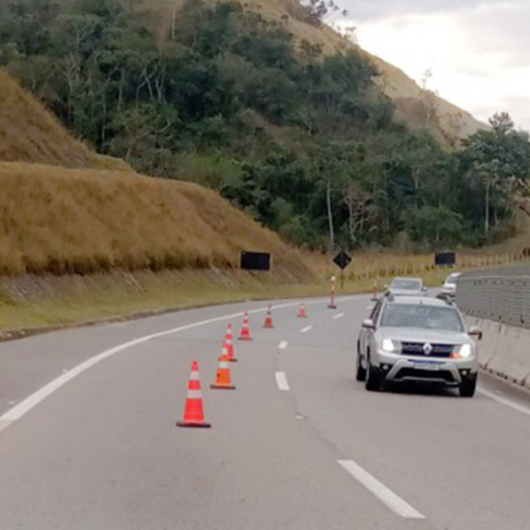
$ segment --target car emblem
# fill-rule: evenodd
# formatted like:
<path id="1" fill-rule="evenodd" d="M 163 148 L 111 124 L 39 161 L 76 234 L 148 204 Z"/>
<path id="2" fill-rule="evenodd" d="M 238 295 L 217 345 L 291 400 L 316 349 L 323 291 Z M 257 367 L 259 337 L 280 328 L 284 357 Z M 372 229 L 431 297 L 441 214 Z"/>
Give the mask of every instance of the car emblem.
<path id="1" fill-rule="evenodd" d="M 427 343 L 423 346 L 423 351 L 428 357 L 433 351 L 433 347 L 431 344 Z"/>

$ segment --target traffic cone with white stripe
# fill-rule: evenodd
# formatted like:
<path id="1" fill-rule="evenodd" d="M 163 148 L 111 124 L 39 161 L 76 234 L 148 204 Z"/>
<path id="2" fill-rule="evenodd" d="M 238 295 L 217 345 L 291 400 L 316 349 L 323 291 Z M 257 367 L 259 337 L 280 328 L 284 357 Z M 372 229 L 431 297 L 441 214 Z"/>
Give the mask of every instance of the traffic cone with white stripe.
<path id="1" fill-rule="evenodd" d="M 210 386 L 213 389 L 219 389 L 234 390 L 235 386 L 232 385 L 228 355 L 227 347 L 224 344 L 222 353 L 219 362 L 216 380 L 216 382 Z"/>
<path id="2" fill-rule="evenodd" d="M 225 340 L 225 344 L 227 348 L 229 362 L 237 362 L 237 358 L 236 358 L 234 353 L 233 336 L 232 325 L 228 324 Z"/>
<path id="3" fill-rule="evenodd" d="M 269 306 L 267 312 L 267 314 L 264 325 L 263 327 L 267 329 L 273 329 L 274 327 L 272 317 L 272 310 L 271 306 Z"/>
<path id="4" fill-rule="evenodd" d="M 249 321 L 248 312 L 245 312 L 243 326 L 239 340 L 249 341 L 252 340 L 250 333 L 250 328 Z"/>
<path id="5" fill-rule="evenodd" d="M 198 362 L 193 360 L 188 390 L 183 420 L 176 423 L 178 427 L 206 428 L 210 428 L 211 424 L 207 423 L 205 420 L 202 397 L 201 385 Z"/>
<path id="6" fill-rule="evenodd" d="M 305 308 L 305 304 L 303 302 L 300 306 L 299 312 L 297 316 L 299 317 L 297 318 L 307 318 L 307 313 Z"/>

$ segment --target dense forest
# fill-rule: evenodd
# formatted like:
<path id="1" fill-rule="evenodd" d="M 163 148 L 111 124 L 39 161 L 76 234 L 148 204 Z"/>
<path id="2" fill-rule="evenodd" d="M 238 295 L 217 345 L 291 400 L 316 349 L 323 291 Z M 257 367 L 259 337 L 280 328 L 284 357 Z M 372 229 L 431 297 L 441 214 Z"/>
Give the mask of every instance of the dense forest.
<path id="1" fill-rule="evenodd" d="M 463 244 L 476 246 L 510 236 L 517 202 L 526 193 L 530 174 L 530 147 L 528 134 L 516 130 L 506 113 L 493 116 L 490 128 L 476 134 L 448 153 L 424 130 L 412 130 L 396 119 L 393 105 L 371 81 L 378 72 L 359 50 L 324 58 L 318 46 L 294 42 L 284 25 L 270 22 L 234 3 L 188 0 L 166 20 L 141 0 L 11 0 L 0 3 L 0 63 L 18 77 L 28 89 L 42 99 L 77 136 L 103 153 L 125 158 L 136 170 L 158 177 L 188 179 L 216 189 L 238 206 L 292 242 L 314 248 L 404 244 L 421 248 Z"/>

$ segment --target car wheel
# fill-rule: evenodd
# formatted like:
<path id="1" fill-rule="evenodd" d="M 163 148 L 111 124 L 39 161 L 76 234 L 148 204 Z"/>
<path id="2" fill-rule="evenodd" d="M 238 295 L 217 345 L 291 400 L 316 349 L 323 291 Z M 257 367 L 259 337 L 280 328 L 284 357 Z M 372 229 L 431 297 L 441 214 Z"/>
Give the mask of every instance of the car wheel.
<path id="1" fill-rule="evenodd" d="M 379 370 L 373 366 L 371 364 L 369 360 L 367 360 L 367 368 L 366 373 L 365 386 L 366 390 L 371 391 L 378 391 L 381 386 L 381 378 Z"/>
<path id="2" fill-rule="evenodd" d="M 477 380 L 476 374 L 474 377 L 467 378 L 463 380 L 459 387 L 459 392 L 461 397 L 467 397 L 469 398 L 474 396 L 476 390 Z"/>
<path id="3" fill-rule="evenodd" d="M 366 369 L 362 366 L 360 348 L 360 344 L 358 341 L 357 346 L 357 353 L 356 374 L 356 380 L 361 382 L 365 381 L 366 377 Z"/>

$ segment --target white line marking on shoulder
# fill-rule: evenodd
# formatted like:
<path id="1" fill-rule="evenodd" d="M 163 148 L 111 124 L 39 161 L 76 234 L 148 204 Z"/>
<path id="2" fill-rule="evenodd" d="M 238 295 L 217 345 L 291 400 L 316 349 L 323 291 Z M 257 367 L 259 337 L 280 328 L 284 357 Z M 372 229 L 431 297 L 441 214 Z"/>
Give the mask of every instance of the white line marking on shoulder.
<path id="1" fill-rule="evenodd" d="M 339 460 L 338 463 L 360 483 L 376 496 L 383 503 L 395 513 L 401 517 L 411 519 L 424 519 L 425 517 L 374 477 L 355 462 L 350 460 Z"/>
<path id="2" fill-rule="evenodd" d="M 280 391 L 289 391 L 290 389 L 287 379 L 286 374 L 283 372 L 277 372 L 275 373 L 276 381 L 277 385 Z"/>
<path id="3" fill-rule="evenodd" d="M 308 326 L 306 327 L 301 330 L 300 329 L 300 333 L 306 333 L 312 329 L 313 329 L 313 326 Z"/>
<path id="4" fill-rule="evenodd" d="M 342 318 L 346 315 L 343 313 L 341 313 L 336 315 L 332 318 L 335 320 L 337 320 Z"/>
<path id="5" fill-rule="evenodd" d="M 477 392 L 493 400 L 514 410 L 526 415 L 530 415 L 530 408 L 528 408 L 515 402 L 502 397 L 492 392 L 479 388 Z"/>

